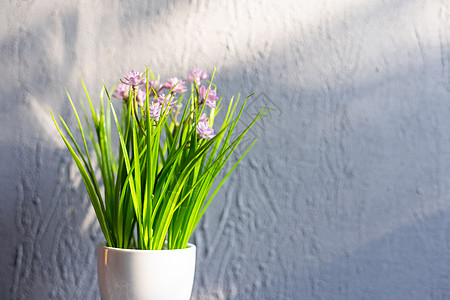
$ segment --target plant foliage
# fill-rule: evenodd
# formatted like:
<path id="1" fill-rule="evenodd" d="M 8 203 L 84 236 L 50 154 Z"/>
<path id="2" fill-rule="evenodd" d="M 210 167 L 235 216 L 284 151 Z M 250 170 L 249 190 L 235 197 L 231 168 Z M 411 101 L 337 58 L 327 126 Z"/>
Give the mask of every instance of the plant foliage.
<path id="1" fill-rule="evenodd" d="M 223 121 L 215 134 L 213 128 L 215 117 L 222 109 L 222 98 L 218 98 L 211 79 L 206 86 L 200 84 L 209 75 L 198 69 L 192 70 L 188 77 L 191 93 L 187 93 L 185 82 L 175 77 L 160 85 L 148 68 L 143 74 L 133 71 L 127 74 L 112 95 L 103 87 L 100 97 L 100 111 L 95 109 L 88 91 L 82 82 L 89 106 L 80 116 L 69 94 L 67 94 L 78 124 L 81 140 L 77 142 L 72 131 L 60 115 L 61 128 L 52 113 L 53 120 L 59 133 L 71 154 L 80 172 L 108 246 L 122 248 L 149 249 L 176 249 L 185 248 L 191 235 L 211 202 L 225 181 L 254 144 L 256 140 L 245 150 L 213 189 L 213 183 L 249 130 L 267 111 L 263 108 L 242 132 L 236 133 L 237 126 L 247 102 L 248 97 L 239 105 L 240 96 L 229 102 Z M 123 98 L 123 105 L 121 120 L 117 116 L 111 97 Z M 96 178 L 92 155 L 95 155 L 101 174 L 101 179 Z M 113 151 L 112 130 L 119 140 L 118 152 Z M 81 116 L 85 118 L 86 126 L 82 127 Z M 87 142 L 92 142 L 91 152 Z M 180 108 L 183 100 L 185 108 Z M 167 96 L 162 91 L 168 91 Z"/>

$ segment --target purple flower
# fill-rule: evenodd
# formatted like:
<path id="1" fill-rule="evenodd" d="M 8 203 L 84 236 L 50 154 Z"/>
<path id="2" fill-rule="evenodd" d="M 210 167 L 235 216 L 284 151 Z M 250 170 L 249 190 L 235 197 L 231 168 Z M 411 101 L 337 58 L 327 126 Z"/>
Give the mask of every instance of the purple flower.
<path id="1" fill-rule="evenodd" d="M 168 109 L 170 110 L 174 108 L 178 108 L 181 107 L 181 104 L 177 104 L 177 99 L 176 101 L 173 97 L 167 96 L 163 93 L 162 94 L 158 96 L 159 97 L 153 99 L 153 102 L 158 103 L 161 105 L 164 105 L 164 109 L 165 111 L 168 104 Z"/>
<path id="2" fill-rule="evenodd" d="M 203 112 L 199 118 L 199 122 L 208 122 L 209 120 L 210 119 L 206 116 L 205 112 L 204 114 Z"/>
<path id="3" fill-rule="evenodd" d="M 198 93 L 199 93 L 199 103 L 200 105 L 204 103 L 208 106 L 212 108 L 216 109 L 217 107 L 215 103 L 219 99 L 216 94 L 216 92 L 215 90 L 211 90 L 209 86 L 207 90 L 205 87 L 206 86 L 200 86 Z"/>
<path id="4" fill-rule="evenodd" d="M 164 93 L 160 94 L 157 98 L 156 96 L 153 100 L 153 102 L 161 104 L 165 103 L 167 101 L 166 99 L 166 95 Z"/>
<path id="5" fill-rule="evenodd" d="M 124 84 L 119 84 L 113 93 L 112 96 L 116 98 L 121 98 L 126 102 L 124 103 L 128 103 L 129 93 L 129 86 Z M 138 105 L 138 106 L 143 107 L 146 99 L 146 91 L 145 91 L 141 89 L 137 92 L 137 98 L 136 98 Z"/>
<path id="6" fill-rule="evenodd" d="M 145 103 L 146 97 L 146 91 L 145 91 L 141 89 L 140 89 L 137 94 L 137 100 L 136 98 L 139 107 L 143 107 Z"/>
<path id="7" fill-rule="evenodd" d="M 197 125 L 197 133 L 198 137 L 205 139 L 210 139 L 214 137 L 215 136 L 213 128 L 210 128 L 208 122 L 199 122 Z"/>
<path id="8" fill-rule="evenodd" d="M 163 88 L 165 88 L 171 90 L 171 93 L 183 93 L 187 91 L 187 89 L 183 80 L 176 78 L 178 77 L 172 77 L 174 78 L 169 78 L 165 84 L 164 82 Z"/>
<path id="9" fill-rule="evenodd" d="M 113 93 L 112 96 L 116 98 L 121 98 L 125 100 L 128 99 L 129 95 L 129 86 L 124 84 L 119 84 Z"/>
<path id="10" fill-rule="evenodd" d="M 120 79 L 120 80 L 122 83 L 133 87 L 133 89 L 143 84 L 145 84 L 146 80 L 146 78 L 142 76 L 142 73 L 141 73 L 133 70 L 125 75 L 124 76 L 125 80 Z"/>
<path id="11" fill-rule="evenodd" d="M 188 75 L 188 81 L 193 83 L 196 82 L 198 86 L 199 84 L 200 86 L 201 81 L 207 78 L 210 75 L 198 68 L 193 68 Z"/>
<path id="12" fill-rule="evenodd" d="M 148 82 L 148 86 L 149 94 L 150 96 L 154 96 L 158 95 L 158 93 L 162 90 L 162 86 L 160 85 L 158 85 L 158 81 L 156 80 Z"/>
<path id="13" fill-rule="evenodd" d="M 158 103 L 152 102 L 149 107 L 150 119 L 154 120 L 155 121 L 159 121 L 159 120 L 161 113 L 161 109 L 162 107 L 160 103 Z"/>

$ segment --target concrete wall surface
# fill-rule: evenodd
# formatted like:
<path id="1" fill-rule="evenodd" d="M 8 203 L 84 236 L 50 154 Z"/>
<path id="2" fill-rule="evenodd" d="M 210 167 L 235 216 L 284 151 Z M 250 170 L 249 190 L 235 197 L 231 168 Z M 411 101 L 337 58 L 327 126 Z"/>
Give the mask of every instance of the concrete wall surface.
<path id="1" fill-rule="evenodd" d="M 226 184 L 192 237 L 197 246 L 197 268 L 192 299 L 419 299 L 450 299 L 450 2 L 446 0 L 295 0 L 275 1 L 199 0 L 73 1 L 0 0 L 0 177 L 0 299 L 99 299 L 96 277 L 96 244 L 103 239 L 83 183 L 69 154 L 54 128 L 47 108 L 63 116 L 73 128 L 76 124 L 65 94 L 65 87 L 75 100 L 83 98 L 80 76 L 91 93 L 97 96 L 103 83 L 111 87 L 130 69 L 142 71 L 147 65 L 163 79 L 171 76 L 186 77 L 188 70 L 198 67 L 210 72 L 216 67 L 217 92 L 227 99 L 241 91 L 243 95 L 256 93 L 243 120 L 247 123 L 262 104 L 272 109 L 271 114 L 251 131 L 250 137 L 259 137 L 257 144 Z"/>

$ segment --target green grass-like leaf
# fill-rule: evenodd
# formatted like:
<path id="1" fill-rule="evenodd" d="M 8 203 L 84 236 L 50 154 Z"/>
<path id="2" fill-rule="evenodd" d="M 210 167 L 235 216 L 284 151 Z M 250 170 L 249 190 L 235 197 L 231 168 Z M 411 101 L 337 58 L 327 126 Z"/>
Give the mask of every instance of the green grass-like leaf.
<path id="1" fill-rule="evenodd" d="M 231 99 L 225 111 L 225 117 L 214 137 L 210 139 L 199 139 L 196 128 L 201 114 L 206 111 L 206 105 L 200 105 L 198 82 L 191 84 L 192 91 L 182 111 L 172 112 L 164 105 L 158 122 L 150 119 L 151 95 L 158 93 L 152 88 L 146 87 L 146 97 L 142 108 L 137 106 L 137 91 L 130 88 L 128 100 L 124 102 L 120 123 L 105 84 L 100 94 L 100 110 L 96 111 L 83 81 L 82 85 L 90 108 L 90 114 L 82 107 L 87 130 L 84 130 L 76 108 L 68 92 L 67 95 L 76 118 L 82 141 L 81 148 L 66 122 L 59 117 L 70 140 L 64 136 L 52 114 L 53 120 L 57 129 L 73 158 L 82 177 L 96 214 L 102 231 L 109 246 L 124 248 L 160 249 L 167 243 L 169 249 L 184 248 L 195 228 L 211 203 L 226 181 L 255 144 L 256 139 L 246 148 L 212 190 L 213 184 L 249 130 L 268 111 L 262 109 L 242 132 L 235 133 L 249 97 L 245 99 L 239 109 L 240 95 Z M 217 109 L 209 109 L 209 125 L 213 126 L 217 116 L 222 110 L 223 97 L 217 101 Z M 98 182 L 95 173 L 95 168 L 89 151 L 88 142 L 92 143 L 102 180 Z M 115 124 L 114 137 L 117 133 L 119 143 L 117 153 L 113 150 L 112 135 L 112 120 Z M 144 75 L 147 82 L 156 78 L 148 67 Z M 217 86 L 213 83 L 215 68 L 211 79 L 208 83 L 208 92 Z M 167 101 L 173 100 L 172 89 L 166 96 Z M 183 94 L 178 100 L 180 104 L 183 99 Z M 104 94 L 108 102 L 104 105 Z"/>

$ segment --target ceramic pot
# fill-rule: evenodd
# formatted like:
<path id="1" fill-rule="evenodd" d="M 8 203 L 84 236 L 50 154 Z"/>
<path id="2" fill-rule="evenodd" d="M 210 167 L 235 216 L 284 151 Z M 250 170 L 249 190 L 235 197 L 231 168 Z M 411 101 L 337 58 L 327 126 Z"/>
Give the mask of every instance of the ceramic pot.
<path id="1" fill-rule="evenodd" d="M 194 244 L 188 244 L 186 249 L 166 250 L 142 250 L 124 249 L 107 247 L 103 244 L 99 244 L 97 248 L 97 260 L 98 282 L 100 294 L 102 300 L 124 299 L 133 300 L 186 300 L 190 299 L 193 283 L 195 270 L 196 248 Z"/>

